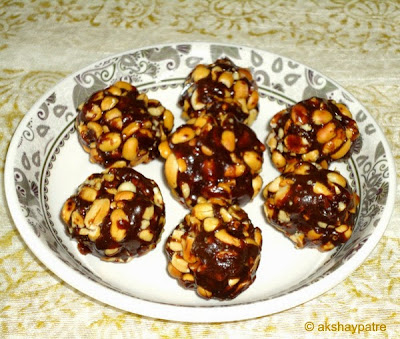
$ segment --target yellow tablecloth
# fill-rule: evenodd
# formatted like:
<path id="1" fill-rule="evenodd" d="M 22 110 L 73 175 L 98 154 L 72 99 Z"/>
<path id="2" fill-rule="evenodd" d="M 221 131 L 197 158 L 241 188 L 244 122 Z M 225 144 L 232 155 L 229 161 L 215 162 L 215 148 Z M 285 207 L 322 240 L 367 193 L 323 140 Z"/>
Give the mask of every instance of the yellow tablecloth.
<path id="1" fill-rule="evenodd" d="M 125 50 L 166 42 L 203 41 L 240 44 L 267 50 L 292 58 L 307 65 L 336 80 L 366 106 L 382 128 L 391 146 L 397 167 L 400 168 L 400 2 L 371 0 L 291 1 L 286 0 L 256 1 L 211 0 L 207 1 L 172 0 L 101 1 L 71 0 L 45 1 L 7 1 L 0 2 L 0 152 L 4 155 L 0 167 L 0 179 L 3 184 L 5 155 L 12 135 L 22 117 L 40 96 L 64 77 L 100 59 Z M 367 336 L 400 337 L 400 262 L 399 258 L 400 236 L 400 207 L 397 203 L 389 225 L 379 244 L 362 266 L 340 284 L 325 294 L 302 305 L 277 314 L 240 322 L 217 324 L 187 324 L 152 319 L 121 311 L 103 304 L 83 295 L 67 285 L 40 263 L 23 242 L 10 216 L 6 203 L 3 185 L 0 194 L 0 337 L 12 338 L 17 337 L 77 337 L 200 338 L 315 337 L 345 337 L 351 332 L 323 332 L 305 330 L 305 323 L 310 321 L 316 324 L 385 324 L 387 330 L 366 333 Z"/>

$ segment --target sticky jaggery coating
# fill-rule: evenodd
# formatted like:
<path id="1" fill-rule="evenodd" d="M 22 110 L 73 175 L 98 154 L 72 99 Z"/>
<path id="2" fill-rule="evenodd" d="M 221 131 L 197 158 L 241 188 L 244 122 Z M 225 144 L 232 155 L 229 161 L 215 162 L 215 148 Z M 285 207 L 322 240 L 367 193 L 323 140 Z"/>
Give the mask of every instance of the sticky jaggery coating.
<path id="1" fill-rule="evenodd" d="M 259 265 L 262 241 L 261 229 L 253 226 L 245 211 L 238 206 L 219 202 L 217 203 L 208 202 L 195 205 L 191 212 L 185 216 L 184 220 L 175 228 L 167 240 L 165 248 L 168 258 L 168 272 L 186 288 L 195 289 L 200 296 L 207 299 L 214 298 L 222 300 L 234 298 L 248 288 L 256 278 L 256 272 Z"/>
<path id="2" fill-rule="evenodd" d="M 214 63 L 208 65 L 200 64 L 195 67 L 184 82 L 184 88 L 180 96 L 178 103 L 183 109 L 182 117 L 185 119 L 195 118 L 206 112 L 209 114 L 213 112 L 217 118 L 223 111 L 218 107 L 220 103 L 225 103 L 225 110 L 229 110 L 240 121 L 250 125 L 256 118 L 258 114 L 258 103 L 259 99 L 258 88 L 249 69 L 236 66 L 229 58 L 217 59 Z"/>
<path id="3" fill-rule="evenodd" d="M 264 204 L 264 210 L 268 221 L 273 227 L 282 232 L 293 241 L 298 248 L 309 247 L 315 247 L 322 251 L 328 251 L 349 240 L 355 223 L 356 213 L 359 202 L 359 197 L 349 186 L 346 179 L 338 172 L 325 169 L 319 169 L 309 163 L 300 162 L 289 172 L 281 175 L 267 185 L 262 193 L 266 200 Z"/>
<path id="4" fill-rule="evenodd" d="M 237 121 L 233 116 L 225 116 L 223 120 L 218 120 L 210 115 L 203 115 L 198 118 L 193 118 L 183 125 L 177 128 L 175 132 L 170 135 L 167 140 L 160 144 L 160 153 L 166 160 L 164 168 L 165 176 L 174 196 L 189 208 L 200 202 L 213 198 L 219 198 L 231 203 L 243 205 L 256 196 L 262 187 L 262 180 L 258 173 L 262 170 L 264 145 L 258 139 L 250 127 Z"/>
<path id="5" fill-rule="evenodd" d="M 153 180 L 147 178 L 132 168 L 123 166 L 127 164 L 121 161 L 113 165 L 122 167 L 111 167 L 103 172 L 90 175 L 79 187 L 76 194 L 70 197 L 65 203 L 62 209 L 61 216 L 66 226 L 67 233 L 74 239 L 78 240 L 78 248 L 82 254 L 90 253 L 106 261 L 119 262 L 128 262 L 134 257 L 141 256 L 154 248 L 159 240 L 165 223 L 165 208 L 162 196 L 158 186 Z"/>
<path id="6" fill-rule="evenodd" d="M 148 162 L 159 156 L 158 147 L 159 143 L 164 140 L 173 128 L 174 118 L 171 112 L 163 107 L 158 100 L 149 99 L 145 93 L 141 93 L 129 83 L 119 81 L 111 86 L 96 92 L 83 104 L 79 106 L 75 125 L 79 136 L 79 140 L 85 151 L 89 153 L 91 161 L 107 167 L 116 161 L 123 160 L 129 161 L 131 166 Z"/>
<path id="7" fill-rule="evenodd" d="M 288 162 L 292 162 L 305 161 L 318 164 L 327 169 L 330 162 L 346 159 L 352 154 L 352 146 L 354 142 L 359 136 L 359 132 L 356 121 L 352 119 L 352 115 L 346 105 L 330 100 L 313 97 L 298 103 L 279 112 L 271 119 L 270 124 L 271 130 L 267 138 L 267 144 L 271 154 L 272 162 L 278 170 L 283 171 Z"/>

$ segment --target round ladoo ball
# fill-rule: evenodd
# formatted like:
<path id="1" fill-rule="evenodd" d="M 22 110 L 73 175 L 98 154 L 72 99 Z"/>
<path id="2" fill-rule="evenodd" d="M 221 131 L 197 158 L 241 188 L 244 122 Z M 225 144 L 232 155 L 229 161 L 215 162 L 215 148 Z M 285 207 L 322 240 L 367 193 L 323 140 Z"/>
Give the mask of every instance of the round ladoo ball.
<path id="1" fill-rule="evenodd" d="M 330 162 L 346 159 L 351 156 L 353 143 L 359 136 L 359 132 L 356 121 L 352 119 L 352 115 L 346 105 L 329 100 L 314 97 L 298 103 L 279 112 L 271 119 L 270 124 L 271 130 L 267 138 L 267 142 L 271 155 L 272 162 L 279 171 L 283 172 L 288 164 L 293 164 L 293 162 L 305 161 L 321 165 L 323 168 L 327 168 Z"/>
<path id="2" fill-rule="evenodd" d="M 290 171 L 281 175 L 267 185 L 263 192 L 265 200 L 264 209 L 268 221 L 273 227 L 282 232 L 293 241 L 298 248 L 309 247 L 315 247 L 322 251 L 328 251 L 343 243 L 348 241 L 353 231 L 359 199 L 358 195 L 352 191 L 344 177 L 337 172 L 325 169 L 320 169 L 309 163 L 299 162 Z"/>
<path id="3" fill-rule="evenodd" d="M 208 299 L 213 298 L 222 300 L 233 299 L 249 287 L 255 279 L 260 259 L 262 237 L 260 229 L 253 226 L 246 213 L 238 205 L 230 205 L 220 202 L 216 203 L 209 202 L 197 204 L 184 219 L 173 231 L 167 240 L 165 249 L 168 257 L 168 271 L 172 277 L 176 278 L 184 287 L 196 290 L 199 296 Z"/>
<path id="4" fill-rule="evenodd" d="M 243 205 L 255 197 L 261 189 L 262 180 L 259 174 L 262 168 L 265 145 L 257 139 L 256 135 L 250 127 L 237 121 L 232 115 L 227 115 L 221 121 L 210 115 L 205 114 L 197 118 L 193 118 L 183 125 L 179 127 L 169 136 L 168 140 L 160 144 L 160 154 L 166 159 L 164 170 L 167 182 L 175 197 L 189 208 L 200 202 L 214 198 L 220 198 L 230 203 Z"/>
<path id="5" fill-rule="evenodd" d="M 132 166 L 142 163 L 146 163 L 159 156 L 158 145 L 164 140 L 173 128 L 174 118 L 171 112 L 163 107 L 158 100 L 149 99 L 145 93 L 141 93 L 129 83 L 119 81 L 111 86 L 94 93 L 85 103 L 79 106 L 75 125 L 79 136 L 79 140 L 85 151 L 89 153 L 91 161 L 107 167 L 120 160 L 126 160 Z"/>
<path id="6" fill-rule="evenodd" d="M 217 59 L 214 63 L 208 65 L 200 64 L 195 67 L 184 82 L 184 88 L 178 102 L 183 109 L 182 117 L 185 119 L 196 118 L 207 111 L 208 114 L 212 113 L 217 117 L 225 111 L 232 113 L 238 120 L 247 124 L 251 125 L 258 115 L 258 103 L 259 99 L 258 88 L 251 73 L 248 69 L 236 66 L 229 58 Z"/>
<path id="7" fill-rule="evenodd" d="M 165 223 L 165 208 L 162 196 L 158 186 L 154 181 L 147 178 L 130 167 L 120 167 L 126 164 L 121 161 L 101 173 L 92 174 L 79 187 L 76 194 L 70 197 L 65 203 L 62 209 L 61 216 L 65 223 L 68 234 L 78 241 L 78 248 L 82 254 L 90 253 L 106 261 L 119 262 L 128 262 L 134 257 L 140 256 L 155 248 Z"/>

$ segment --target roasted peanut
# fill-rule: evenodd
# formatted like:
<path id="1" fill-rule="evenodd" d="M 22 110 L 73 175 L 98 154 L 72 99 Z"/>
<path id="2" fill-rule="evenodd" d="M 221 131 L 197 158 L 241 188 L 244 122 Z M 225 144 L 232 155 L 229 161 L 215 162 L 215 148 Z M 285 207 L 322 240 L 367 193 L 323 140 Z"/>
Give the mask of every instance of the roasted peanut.
<path id="1" fill-rule="evenodd" d="M 116 193 L 115 192 L 114 200 L 117 201 L 128 200 L 132 200 L 134 197 L 135 196 L 133 192 L 131 191 L 120 191 Z"/>
<path id="2" fill-rule="evenodd" d="M 148 242 L 152 241 L 154 236 L 148 229 L 143 229 L 145 230 L 140 231 L 139 236 L 140 239 L 144 241 Z"/>
<path id="3" fill-rule="evenodd" d="M 173 241 L 171 241 L 167 243 L 168 248 L 175 252 L 179 252 L 183 250 L 181 242 Z"/>
<path id="4" fill-rule="evenodd" d="M 69 199 L 64 203 L 61 214 L 61 216 L 65 223 L 69 223 L 71 215 L 74 210 L 76 206 L 76 204 L 73 200 Z"/>
<path id="5" fill-rule="evenodd" d="M 278 202 L 282 201 L 286 196 L 289 192 L 291 187 L 288 185 L 280 188 L 279 189 L 275 195 L 275 201 Z"/>
<path id="6" fill-rule="evenodd" d="M 352 143 L 350 139 L 348 139 L 338 151 L 331 155 L 331 158 L 335 160 L 342 158 L 348 153 L 351 147 Z"/>
<path id="7" fill-rule="evenodd" d="M 122 141 L 119 133 L 111 132 L 102 136 L 102 138 L 99 144 L 99 149 L 104 152 L 110 152 L 116 149 L 120 146 Z"/>
<path id="8" fill-rule="evenodd" d="M 319 182 L 316 182 L 313 187 L 313 190 L 315 194 L 321 194 L 327 196 L 333 195 L 332 194 L 332 192 L 323 184 Z"/>
<path id="9" fill-rule="evenodd" d="M 340 112 L 345 116 L 350 117 L 348 118 L 352 118 L 352 115 L 348 109 L 348 107 L 346 105 L 339 103 L 334 104 L 339 108 Z"/>
<path id="10" fill-rule="evenodd" d="M 179 257 L 175 252 L 172 257 L 171 263 L 179 272 L 184 273 L 189 273 L 190 271 L 188 266 L 188 262 L 186 262 L 183 258 Z"/>
<path id="11" fill-rule="evenodd" d="M 170 110 L 165 110 L 164 112 L 163 119 L 164 127 L 169 131 L 171 131 L 173 127 L 174 123 L 174 117 Z"/>
<path id="12" fill-rule="evenodd" d="M 323 234 L 316 233 L 315 230 L 311 229 L 313 230 L 310 230 L 307 234 L 307 238 L 312 239 L 310 240 L 315 240 L 320 238 L 322 235 Z"/>
<path id="13" fill-rule="evenodd" d="M 241 242 L 238 238 L 234 237 L 228 233 L 225 229 L 221 229 L 223 230 L 219 230 L 215 233 L 215 237 L 221 241 L 230 245 L 237 246 L 235 247 L 239 247 L 241 246 Z"/>
<path id="14" fill-rule="evenodd" d="M 334 123 L 332 122 L 326 125 L 317 132 L 317 141 L 322 144 L 324 144 L 333 139 L 336 135 L 336 127 Z"/>
<path id="15" fill-rule="evenodd" d="M 98 138 L 102 135 L 103 131 L 103 130 L 100 124 L 96 123 L 96 122 L 91 121 L 87 124 L 87 128 L 94 131 L 96 136 L 96 138 Z"/>
<path id="16" fill-rule="evenodd" d="M 97 121 L 102 117 L 102 113 L 101 109 L 98 105 L 94 104 L 93 104 L 90 110 L 87 111 L 85 116 L 87 120 L 92 121 Z"/>
<path id="17" fill-rule="evenodd" d="M 122 131 L 122 135 L 126 136 L 128 137 L 132 135 L 141 128 L 141 126 L 140 122 L 136 122 L 136 121 L 127 125 Z"/>
<path id="18" fill-rule="evenodd" d="M 113 85 L 121 89 L 128 90 L 126 91 L 131 91 L 133 89 L 132 85 L 126 82 L 122 81 L 118 81 Z"/>
<path id="19" fill-rule="evenodd" d="M 249 90 L 248 86 L 246 82 L 242 80 L 237 80 L 239 81 L 236 81 L 233 88 L 234 90 L 234 95 L 235 99 L 247 98 L 249 95 Z"/>
<path id="20" fill-rule="evenodd" d="M 188 184 L 187 183 L 183 183 L 181 186 L 181 189 L 183 197 L 186 199 L 190 196 L 190 188 Z"/>
<path id="21" fill-rule="evenodd" d="M 147 220 L 149 220 L 153 217 L 154 213 L 154 205 L 150 205 L 152 206 L 147 207 L 144 212 L 143 214 L 143 218 Z"/>
<path id="22" fill-rule="evenodd" d="M 95 93 L 94 92 L 93 98 L 94 103 L 95 101 L 99 101 L 103 99 L 105 94 L 104 91 L 99 91 Z M 79 108 L 77 109 L 82 110 L 84 104 L 82 103 Z"/>
<path id="23" fill-rule="evenodd" d="M 189 127 L 184 127 L 179 129 L 174 133 L 173 134 L 171 140 L 172 143 L 175 144 L 183 143 L 188 141 L 195 137 L 195 133 L 193 129 Z"/>
<path id="24" fill-rule="evenodd" d="M 290 217 L 288 213 L 283 210 L 280 210 L 278 214 L 278 220 L 283 223 L 287 223 L 290 222 Z"/>
<path id="25" fill-rule="evenodd" d="M 204 145 L 201 146 L 201 151 L 206 155 L 208 156 L 212 156 L 214 153 L 210 148 Z"/>
<path id="26" fill-rule="evenodd" d="M 206 218 L 210 217 L 214 217 L 214 213 L 213 209 L 212 204 L 208 203 L 200 203 L 194 206 L 192 211 L 195 217 L 199 219 L 199 220 L 203 220 Z"/>
<path id="27" fill-rule="evenodd" d="M 235 149 L 235 135 L 232 131 L 226 130 L 222 132 L 221 141 L 222 144 L 228 151 L 233 152 Z"/>
<path id="28" fill-rule="evenodd" d="M 100 227 L 98 226 L 94 227 L 93 226 L 90 230 L 89 228 L 88 236 L 91 241 L 94 242 L 99 238 L 101 232 L 100 231 Z"/>
<path id="29" fill-rule="evenodd" d="M 110 200 L 106 198 L 104 199 L 98 199 L 94 201 L 87 213 L 85 217 L 84 222 L 85 226 L 89 229 L 93 229 L 93 227 L 97 227 L 101 224 L 108 213 L 110 206 Z"/>
<path id="30" fill-rule="evenodd" d="M 121 96 L 122 93 L 121 88 L 118 87 L 114 85 L 112 86 L 110 86 L 107 90 L 109 93 L 115 96 Z"/>
<path id="31" fill-rule="evenodd" d="M 341 225 L 335 228 L 336 232 L 340 233 L 344 233 L 349 227 L 346 225 Z"/>
<path id="32" fill-rule="evenodd" d="M 176 157 L 172 152 L 168 157 L 165 163 L 165 167 L 164 169 L 166 178 L 169 186 L 173 189 L 177 187 L 177 183 L 178 167 L 178 163 Z"/>
<path id="33" fill-rule="evenodd" d="M 130 191 L 131 192 L 136 193 L 137 190 L 135 185 L 132 182 L 128 181 L 124 181 L 126 182 L 122 182 L 118 187 L 118 192 L 126 191 Z"/>
<path id="34" fill-rule="evenodd" d="M 202 65 L 197 65 L 192 74 L 193 81 L 196 82 L 207 77 L 210 73 L 210 71 L 206 66 Z"/>
<path id="35" fill-rule="evenodd" d="M 346 183 L 346 179 L 343 176 L 336 172 L 333 172 L 333 171 L 327 174 L 327 176 L 328 180 L 333 183 L 336 184 L 340 185 L 342 187 L 346 187 L 347 181 Z"/>
<path id="36" fill-rule="evenodd" d="M 317 162 L 320 156 L 319 150 L 314 150 L 302 155 L 302 160 L 310 162 Z"/>
<path id="37" fill-rule="evenodd" d="M 206 298 L 211 298 L 212 294 L 213 293 L 209 291 L 200 286 L 197 286 L 197 292 L 201 295 Z"/>
<path id="38" fill-rule="evenodd" d="M 282 178 L 283 177 L 279 176 L 278 177 L 268 184 L 267 187 L 266 187 L 269 192 L 276 193 L 280 188 L 280 183 L 282 182 Z"/>
<path id="39" fill-rule="evenodd" d="M 194 110 L 200 110 L 204 108 L 205 106 L 205 104 L 199 101 L 198 100 L 199 95 L 197 90 L 195 90 L 192 95 L 191 98 L 191 104 Z"/>
<path id="40" fill-rule="evenodd" d="M 71 219 L 71 224 L 73 227 L 78 226 L 79 228 L 83 228 L 84 226 L 84 220 L 81 214 L 76 210 L 72 212 Z"/>
<path id="41" fill-rule="evenodd" d="M 252 170 L 252 171 L 256 173 L 259 172 L 262 166 L 262 157 L 257 153 L 253 151 L 248 151 L 244 152 L 243 158 L 246 163 Z"/>
<path id="42" fill-rule="evenodd" d="M 153 116 L 157 116 L 157 117 L 164 113 L 165 109 L 163 106 L 160 105 L 156 107 L 150 107 L 148 108 L 148 112 Z"/>
<path id="43" fill-rule="evenodd" d="M 139 144 L 138 139 L 134 137 L 130 137 L 130 138 L 126 140 L 122 148 L 122 154 L 123 158 L 130 161 L 134 161 L 137 157 L 138 150 Z"/>
<path id="44" fill-rule="evenodd" d="M 100 107 L 102 111 L 110 110 L 115 107 L 119 100 L 115 97 L 111 96 L 106 96 L 102 101 Z"/>
<path id="45" fill-rule="evenodd" d="M 95 200 L 97 196 L 97 190 L 91 187 L 86 186 L 82 188 L 79 194 L 80 197 L 84 200 L 91 202 L 95 201 Z"/>
<path id="46" fill-rule="evenodd" d="M 257 107 L 257 106 L 259 99 L 259 95 L 257 91 L 253 91 L 247 101 L 247 107 L 249 110 L 252 110 Z M 256 109 L 253 114 L 255 115 L 253 118 L 253 120 L 258 113 L 258 112 Z M 250 112 L 251 115 L 251 111 Z"/>
<path id="47" fill-rule="evenodd" d="M 204 225 L 204 228 L 206 232 L 211 232 L 213 231 L 219 226 L 219 222 L 218 218 L 212 217 L 208 217 L 203 220 Z"/>
<path id="48" fill-rule="evenodd" d="M 129 220 L 127 216 L 123 210 L 119 209 L 115 209 L 111 214 L 110 218 L 111 220 L 111 225 L 110 230 L 111 236 L 115 241 L 120 242 L 126 237 L 126 228 L 122 228 L 118 225 L 123 221 L 128 222 Z"/>
<path id="49" fill-rule="evenodd" d="M 279 170 L 279 168 L 283 168 L 286 166 L 287 162 L 285 158 L 281 153 L 277 151 L 273 151 L 272 154 L 272 161 Z"/>
<path id="50" fill-rule="evenodd" d="M 262 178 L 260 176 L 256 176 L 256 177 L 252 179 L 252 184 L 253 192 L 253 196 L 252 198 L 256 197 L 260 191 L 263 183 Z"/>
<path id="51" fill-rule="evenodd" d="M 167 266 L 168 272 L 172 277 L 179 279 L 182 275 L 182 271 L 181 273 L 171 262 L 169 263 L 168 264 L 168 268 Z"/>
<path id="52" fill-rule="evenodd" d="M 122 113 L 118 108 L 114 108 L 108 111 L 104 114 L 104 117 L 106 121 L 110 121 L 117 118 L 121 118 L 122 117 Z"/>
<path id="53" fill-rule="evenodd" d="M 332 114 L 329 111 L 325 110 L 315 110 L 312 114 L 312 118 L 313 122 L 317 125 L 322 125 L 326 124 L 332 120 L 333 118 Z"/>
<path id="54" fill-rule="evenodd" d="M 233 85 L 234 81 L 233 76 L 231 72 L 224 72 L 219 76 L 218 81 L 222 83 L 228 88 L 229 88 Z"/>
<path id="55" fill-rule="evenodd" d="M 116 255 L 120 250 L 120 248 L 116 247 L 118 248 L 106 249 L 104 252 L 106 256 L 111 256 L 109 257 Z"/>
<path id="56" fill-rule="evenodd" d="M 291 110 L 291 120 L 297 125 L 303 125 L 308 123 L 308 119 L 307 110 L 305 106 L 300 103 L 299 103 L 295 105 L 294 105 Z"/>
<path id="57" fill-rule="evenodd" d="M 161 142 L 159 146 L 159 151 L 161 156 L 165 159 L 167 159 L 170 153 L 171 153 L 171 149 L 168 144 L 168 141 L 166 140 L 162 142 Z"/>

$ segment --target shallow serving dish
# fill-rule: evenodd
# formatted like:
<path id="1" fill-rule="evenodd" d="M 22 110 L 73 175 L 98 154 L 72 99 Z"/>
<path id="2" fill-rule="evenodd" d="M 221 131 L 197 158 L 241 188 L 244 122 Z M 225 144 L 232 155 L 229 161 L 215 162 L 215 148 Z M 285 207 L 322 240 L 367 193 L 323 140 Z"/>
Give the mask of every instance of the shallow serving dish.
<path id="1" fill-rule="evenodd" d="M 393 159 L 387 141 L 377 124 L 365 108 L 349 93 L 333 81 L 314 70 L 290 59 L 264 51 L 247 47 L 206 43 L 179 43 L 132 50 L 97 62 L 66 78 L 42 97 L 25 116 L 14 135 L 7 156 L 5 174 L 6 195 L 11 214 L 22 237 L 33 252 L 46 266 L 67 283 L 89 296 L 118 308 L 139 314 L 163 319 L 193 322 L 216 322 L 240 320 L 271 314 L 303 303 L 325 292 L 343 280 L 363 262 L 379 241 L 388 223 L 394 206 L 396 179 Z M 322 253 L 314 249 L 297 250 L 290 241 L 267 224 L 263 214 L 261 194 L 244 208 L 255 226 L 261 227 L 263 234 L 262 256 L 255 283 L 234 300 L 224 302 L 200 299 L 193 291 L 183 289 L 167 273 L 164 246 L 167 237 L 188 211 L 172 198 L 163 176 L 163 162 L 159 159 L 145 165 L 139 165 L 136 169 L 159 184 L 166 204 L 166 226 L 160 242 L 155 250 L 126 264 L 106 263 L 90 255 L 83 256 L 78 250 L 76 242 L 69 239 L 60 218 L 60 211 L 64 202 L 90 174 L 101 171 L 102 167 L 90 163 L 88 154 L 80 147 L 74 125 L 76 107 L 92 93 L 121 79 L 132 83 L 151 98 L 157 99 L 175 114 L 175 128 L 182 123 L 177 101 L 184 79 L 197 63 L 210 63 L 225 55 L 239 66 L 250 68 L 259 85 L 260 99 L 260 114 L 252 126 L 261 141 L 265 141 L 269 119 L 286 105 L 314 96 L 329 98 L 347 104 L 358 124 L 362 136 L 357 142 L 354 153 L 347 163 L 333 163 L 332 168 L 340 169 L 361 198 L 355 229 L 349 242 L 334 251 Z M 266 150 L 262 174 L 264 185 L 277 176 L 279 172 L 273 168 Z"/>

